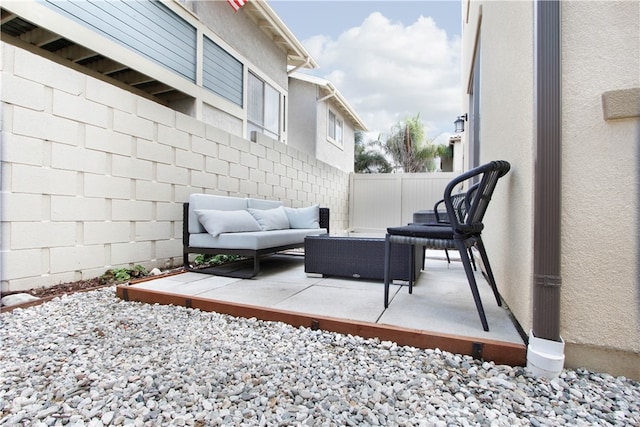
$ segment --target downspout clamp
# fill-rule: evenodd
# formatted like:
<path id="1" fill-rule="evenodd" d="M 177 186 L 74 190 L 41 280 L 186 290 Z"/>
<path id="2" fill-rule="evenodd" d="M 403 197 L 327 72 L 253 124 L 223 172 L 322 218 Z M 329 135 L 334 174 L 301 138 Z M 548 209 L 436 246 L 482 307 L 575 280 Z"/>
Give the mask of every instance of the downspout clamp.
<path id="1" fill-rule="evenodd" d="M 527 355 L 527 366 L 534 375 L 546 377 L 550 379 L 558 376 L 564 367 L 564 342 L 560 336 L 561 245 L 560 223 L 561 219 L 561 40 L 560 0 L 536 0 L 535 5 L 536 46 L 535 50 L 536 68 L 536 106 L 537 110 L 536 141 L 536 155 L 534 171 L 534 236 L 533 259 L 533 327 L 530 333 Z"/>

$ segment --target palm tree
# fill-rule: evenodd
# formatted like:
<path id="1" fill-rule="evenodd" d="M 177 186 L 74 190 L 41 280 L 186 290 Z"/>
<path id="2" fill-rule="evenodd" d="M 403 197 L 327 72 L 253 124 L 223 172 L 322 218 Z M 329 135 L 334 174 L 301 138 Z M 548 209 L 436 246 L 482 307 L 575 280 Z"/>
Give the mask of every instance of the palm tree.
<path id="1" fill-rule="evenodd" d="M 453 155 L 451 147 L 449 145 L 435 144 L 428 141 L 427 142 L 424 147 L 425 154 L 427 159 L 425 164 L 427 172 L 433 172 L 436 170 L 437 166 L 435 161 L 436 157 L 441 158 L 451 158 Z"/>
<path id="2" fill-rule="evenodd" d="M 354 171 L 357 173 L 389 173 L 393 170 L 390 164 L 383 154 L 378 151 L 372 149 L 371 143 L 365 144 L 363 141 L 363 132 L 355 132 L 355 154 Z"/>
<path id="3" fill-rule="evenodd" d="M 408 173 L 415 172 L 423 172 L 436 169 L 433 160 L 437 156 L 438 148 L 432 144 L 429 140 L 425 140 L 424 128 L 423 123 L 419 120 L 419 114 L 414 117 L 408 118 L 403 122 L 398 123 L 392 127 L 391 135 L 383 143 L 379 138 L 378 143 L 383 149 L 403 171 Z"/>

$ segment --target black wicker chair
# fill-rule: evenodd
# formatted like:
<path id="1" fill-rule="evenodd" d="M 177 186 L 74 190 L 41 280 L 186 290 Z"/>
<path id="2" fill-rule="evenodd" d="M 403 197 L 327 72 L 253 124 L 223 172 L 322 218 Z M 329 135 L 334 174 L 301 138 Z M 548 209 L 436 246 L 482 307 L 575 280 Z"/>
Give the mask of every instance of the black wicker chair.
<path id="1" fill-rule="evenodd" d="M 461 192 L 451 196 L 452 205 L 456 216 L 459 222 L 464 222 L 464 218 L 468 209 L 466 201 L 470 200 L 468 197 L 472 196 L 473 192 L 477 190 L 478 184 L 471 186 L 467 192 Z M 446 206 L 444 206 L 444 198 L 434 204 L 434 214 L 436 222 L 435 224 L 422 224 L 425 225 L 440 225 L 451 226 L 450 220 L 446 210 Z M 470 259 L 474 270 L 477 271 L 474 259 L 471 252 L 471 247 L 469 250 Z M 447 248 L 444 249 L 447 261 L 449 264 L 451 262 L 448 250 Z"/>
<path id="2" fill-rule="evenodd" d="M 495 189 L 498 179 L 505 175 L 510 169 L 510 164 L 505 161 L 494 161 L 473 169 L 457 177 L 450 182 L 445 189 L 443 201 L 446 207 L 450 225 L 442 224 L 413 224 L 406 226 L 388 228 L 385 241 L 384 305 L 387 309 L 389 302 L 389 272 L 391 252 L 393 244 L 408 244 L 421 246 L 431 249 L 455 249 L 459 252 L 482 324 L 484 330 L 489 331 L 488 325 L 478 290 L 468 250 L 475 245 L 479 252 L 486 271 L 488 281 L 492 289 L 498 305 L 503 305 L 500 297 L 481 236 L 484 226 L 482 221 L 492 195 Z M 454 204 L 455 196 L 452 191 L 459 185 L 465 183 L 477 182 L 471 187 L 472 191 L 466 192 L 462 203 L 456 208 Z M 412 293 L 412 282 L 409 286 L 409 293 Z"/>

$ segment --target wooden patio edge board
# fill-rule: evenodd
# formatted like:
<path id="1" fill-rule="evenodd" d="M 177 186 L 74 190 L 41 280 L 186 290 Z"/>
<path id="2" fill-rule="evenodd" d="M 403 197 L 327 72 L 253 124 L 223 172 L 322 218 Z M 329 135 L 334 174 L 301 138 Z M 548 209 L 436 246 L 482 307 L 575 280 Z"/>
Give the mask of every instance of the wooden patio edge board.
<path id="1" fill-rule="evenodd" d="M 303 327 L 359 336 L 365 338 L 377 338 L 383 341 L 393 341 L 400 345 L 406 345 L 426 349 L 438 348 L 445 351 L 472 356 L 475 358 L 512 366 L 524 366 L 526 362 L 526 346 L 522 344 L 437 333 L 423 330 L 404 328 L 391 325 L 348 320 L 236 303 L 194 296 L 187 296 L 139 288 L 129 285 L 119 285 L 116 289 L 117 296 L 126 301 L 132 301 L 180 306 L 246 318 L 256 318 L 261 320 L 282 322 L 297 327 Z"/>

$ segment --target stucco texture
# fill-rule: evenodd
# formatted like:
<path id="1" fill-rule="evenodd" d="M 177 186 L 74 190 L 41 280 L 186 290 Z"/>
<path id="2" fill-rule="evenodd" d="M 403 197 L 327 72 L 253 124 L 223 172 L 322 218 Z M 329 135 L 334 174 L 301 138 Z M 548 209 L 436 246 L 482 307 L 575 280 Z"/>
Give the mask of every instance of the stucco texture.
<path id="1" fill-rule="evenodd" d="M 640 87 L 640 2 L 561 1 L 562 140 L 561 145 L 561 279 L 560 334 L 565 342 L 565 366 L 585 368 L 640 378 L 640 141 L 640 117 L 629 117 L 607 120 L 603 106 L 603 93 Z M 501 294 L 526 333 L 531 328 L 533 319 L 532 296 L 534 171 L 536 146 L 535 2 L 472 2 L 463 2 L 463 97 L 468 102 L 479 96 L 479 125 L 480 163 L 500 158 L 511 162 L 512 170 L 498 185 L 485 219 L 484 238 Z M 480 84 L 473 82 L 473 62 L 480 65 Z M 469 128 L 463 137 L 468 160 Z"/>
<path id="2" fill-rule="evenodd" d="M 533 8 L 530 2 L 486 2 L 482 4 L 482 18 L 478 19 L 479 10 L 478 4 L 471 2 L 469 25 L 465 27 L 463 36 L 466 50 L 470 52 L 477 46 L 475 59 L 481 68 L 480 93 L 472 96 L 480 96 L 480 164 L 493 160 L 508 160 L 513 168 L 498 184 L 485 218 L 485 231 L 483 237 L 500 292 L 512 312 L 525 330 L 531 328 L 532 310 L 532 233 L 533 161 L 532 146 L 534 115 L 533 97 L 534 85 L 532 42 L 533 32 Z M 472 75 L 471 68 L 462 75 Z M 464 81 L 465 88 L 472 84 Z M 481 21 L 479 30 L 476 24 Z"/>
<path id="3" fill-rule="evenodd" d="M 640 352 L 640 306 L 638 260 L 638 220 L 639 125 L 638 118 L 605 121 L 601 99 L 604 92 L 640 86 L 640 3 L 633 1 L 619 2 L 562 2 L 563 135 L 562 191 L 563 197 L 562 220 L 562 335 L 566 342 Z"/>

